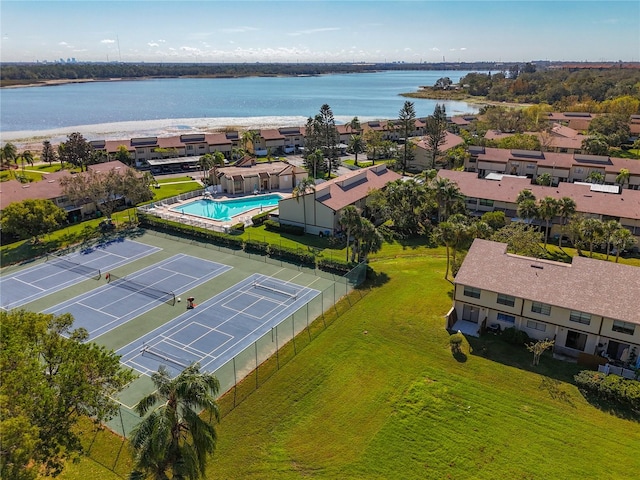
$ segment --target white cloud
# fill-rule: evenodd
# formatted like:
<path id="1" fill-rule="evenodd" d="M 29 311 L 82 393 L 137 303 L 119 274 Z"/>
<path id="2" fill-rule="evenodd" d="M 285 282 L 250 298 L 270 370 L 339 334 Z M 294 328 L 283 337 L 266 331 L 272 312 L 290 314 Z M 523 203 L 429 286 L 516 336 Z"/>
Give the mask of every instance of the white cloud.
<path id="1" fill-rule="evenodd" d="M 317 28 L 313 29 L 301 30 L 293 32 L 289 32 L 288 35 L 290 36 L 311 35 L 309 34 L 322 33 L 332 31 L 336 31 L 340 30 L 340 28 L 334 27 L 326 27 L 322 28 Z"/>
<path id="2" fill-rule="evenodd" d="M 221 29 L 221 32 L 226 33 L 243 33 L 251 31 L 255 31 L 258 30 L 257 28 L 248 26 L 238 26 L 240 27 L 226 28 Z"/>
<path id="3" fill-rule="evenodd" d="M 99 43 L 106 44 L 114 44 L 115 42 L 115 40 L 111 39 L 104 39 Z"/>
<path id="4" fill-rule="evenodd" d="M 441 50 L 437 47 L 433 47 L 429 49 L 431 50 L 429 51 L 438 52 Z"/>
<path id="5" fill-rule="evenodd" d="M 464 51 L 468 49 L 465 47 L 460 48 L 461 51 Z"/>
<path id="6" fill-rule="evenodd" d="M 407 47 L 403 50 L 406 52 L 409 52 L 413 50 L 409 47 Z"/>
<path id="7" fill-rule="evenodd" d="M 159 47 L 159 44 L 155 42 L 150 42 L 146 44 L 149 46 L 152 47 Z"/>

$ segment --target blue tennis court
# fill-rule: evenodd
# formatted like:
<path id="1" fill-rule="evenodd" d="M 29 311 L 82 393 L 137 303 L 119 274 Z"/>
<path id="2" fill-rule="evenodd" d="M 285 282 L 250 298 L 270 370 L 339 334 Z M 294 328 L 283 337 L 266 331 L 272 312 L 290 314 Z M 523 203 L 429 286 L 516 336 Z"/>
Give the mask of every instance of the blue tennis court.
<path id="1" fill-rule="evenodd" d="M 85 328 L 89 333 L 89 338 L 92 340 L 141 314 L 169 301 L 187 290 L 218 276 L 233 267 L 183 254 L 178 254 L 128 276 L 123 279 L 116 279 L 85 294 L 57 305 L 44 312 L 56 314 L 69 313 L 74 317 L 74 328 Z"/>
<path id="2" fill-rule="evenodd" d="M 148 376 L 158 370 L 159 365 L 165 365 L 174 376 L 194 361 L 200 362 L 202 370 L 212 372 L 240 353 L 248 346 L 321 293 L 317 290 L 258 274 L 254 274 L 248 278 L 190 310 L 164 325 L 120 349 L 117 353 L 122 356 L 121 362 Z"/>
<path id="3" fill-rule="evenodd" d="M 34 266 L 0 278 L 0 307 L 5 310 L 19 307 L 40 298 L 91 278 L 99 278 L 100 273 L 129 263 L 161 250 L 162 249 L 126 239 L 109 242 L 74 253 L 60 257 L 52 257 L 43 263 Z"/>

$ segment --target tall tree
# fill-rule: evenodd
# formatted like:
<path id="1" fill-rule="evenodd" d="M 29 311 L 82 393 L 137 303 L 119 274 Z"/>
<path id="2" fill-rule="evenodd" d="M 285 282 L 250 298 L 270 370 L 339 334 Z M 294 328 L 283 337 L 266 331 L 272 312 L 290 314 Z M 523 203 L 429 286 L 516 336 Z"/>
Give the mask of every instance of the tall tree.
<path id="1" fill-rule="evenodd" d="M 541 234 L 534 229 L 517 222 L 512 222 L 494 233 L 490 240 L 508 244 L 508 251 L 519 255 L 535 257 L 540 257 L 544 250 L 540 247 Z"/>
<path id="2" fill-rule="evenodd" d="M 432 169 L 436 167 L 436 160 L 440 152 L 439 148 L 446 141 L 446 135 L 447 123 L 445 105 L 436 104 L 433 115 L 427 117 L 425 127 L 425 142 L 431 153 L 431 167 Z"/>
<path id="3" fill-rule="evenodd" d="M 32 238 L 33 243 L 37 243 L 41 235 L 48 233 L 60 227 L 66 220 L 66 214 L 64 210 L 54 204 L 51 200 L 37 199 L 29 199 L 21 202 L 14 202 L 5 207 L 0 218 L 0 223 L 3 232 L 21 238 Z"/>
<path id="4" fill-rule="evenodd" d="M 618 221 L 614 220 L 610 220 L 602 223 L 602 243 L 605 248 L 606 254 L 606 259 L 608 262 L 610 254 L 612 245 L 612 240 L 617 230 L 624 228 Z"/>
<path id="5" fill-rule="evenodd" d="M 318 137 L 320 143 L 320 147 L 326 160 L 326 168 L 327 178 L 329 178 L 332 172 L 336 172 L 340 164 L 338 146 L 339 140 L 339 136 L 332 110 L 328 104 L 322 104 L 320 111 L 314 118 L 313 122 L 312 135 Z"/>
<path id="6" fill-rule="evenodd" d="M 155 479 L 186 479 L 195 480 L 204 478 L 208 456 L 214 452 L 217 440 L 217 434 L 214 425 L 202 416 L 208 414 L 219 421 L 219 413 L 216 397 L 220 388 L 219 380 L 212 374 L 201 372 L 198 363 L 189 366 L 173 379 L 166 368 L 162 366 L 151 377 L 157 390 L 140 400 L 135 409 L 140 416 L 145 416 L 132 432 L 130 444 L 135 453 L 134 460 L 134 469 L 128 478 L 138 480 L 151 476 Z"/>
<path id="7" fill-rule="evenodd" d="M 629 183 L 630 177 L 630 172 L 629 170 L 625 168 L 621 168 L 617 176 L 616 177 L 615 182 L 621 186 L 624 189 L 624 185 Z"/>
<path id="8" fill-rule="evenodd" d="M 42 161 L 47 162 L 50 167 L 55 160 L 56 162 L 57 153 L 49 140 L 44 140 L 41 155 L 40 157 Z"/>
<path id="9" fill-rule="evenodd" d="M 34 163 L 34 157 L 30 150 L 25 150 L 18 155 L 18 159 L 20 159 L 22 166 L 22 171 L 24 174 L 25 167 L 25 163 L 29 164 L 31 167 Z"/>
<path id="10" fill-rule="evenodd" d="M 405 173 L 410 161 L 412 160 L 412 151 L 410 147 L 412 145 L 409 141 L 410 136 L 414 132 L 415 128 L 416 113 L 415 110 L 414 103 L 406 100 L 399 112 L 398 117 L 399 126 L 402 132 L 404 139 L 402 162 L 402 172 Z"/>
<path id="11" fill-rule="evenodd" d="M 626 228 L 622 227 L 614 232 L 611 238 L 611 244 L 615 250 L 615 254 L 616 258 L 615 262 L 618 263 L 619 257 L 622 251 L 629 249 L 635 245 L 637 241 L 631 232 Z"/>
<path id="12" fill-rule="evenodd" d="M 59 181 L 65 194 L 71 202 L 80 205 L 88 200 L 94 204 L 97 210 L 100 210 L 105 217 L 110 217 L 116 207 L 123 199 L 126 193 L 122 174 L 114 169 L 104 172 L 98 172 L 94 170 L 90 170 L 81 174 L 65 176 Z"/>
<path id="13" fill-rule="evenodd" d="M 361 130 L 361 124 L 357 116 L 353 117 L 351 121 L 347 124 L 348 129 L 353 133 L 351 134 L 360 134 Z"/>
<path id="14" fill-rule="evenodd" d="M 312 151 L 307 152 L 304 160 L 305 167 L 310 174 L 312 174 L 314 179 L 318 178 L 323 176 L 325 170 L 324 157 L 323 153 L 321 149 L 318 148 Z"/>
<path id="15" fill-rule="evenodd" d="M 383 141 L 381 131 L 371 129 L 367 130 L 364 137 L 367 145 L 367 150 L 368 156 L 372 161 L 374 165 L 377 157 L 381 150 Z"/>
<path id="16" fill-rule="evenodd" d="M 214 162 L 213 155 L 209 153 L 206 154 L 201 156 L 198 161 L 198 164 L 202 170 L 202 175 L 203 181 L 207 176 L 206 172 L 208 172 L 213 166 Z"/>
<path id="17" fill-rule="evenodd" d="M 354 162 L 355 166 L 358 166 L 358 155 L 366 150 L 366 145 L 361 135 L 351 135 L 349 143 L 349 150 L 353 153 L 355 157 Z"/>
<path id="18" fill-rule="evenodd" d="M 346 233 L 346 261 L 349 261 L 349 250 L 352 233 L 357 229 L 361 222 L 362 218 L 354 205 L 347 205 L 340 213 L 339 224 Z"/>
<path id="19" fill-rule="evenodd" d="M 538 209 L 536 204 L 534 200 L 529 199 L 525 199 L 517 204 L 517 213 L 518 217 L 523 218 L 528 225 L 531 221 L 537 217 L 538 213 Z"/>
<path id="20" fill-rule="evenodd" d="M 124 145 L 119 145 L 116 150 L 116 152 L 113 159 L 119 161 L 129 166 L 133 166 L 133 160 L 126 146 Z"/>
<path id="21" fill-rule="evenodd" d="M 12 143 L 8 141 L 0 150 L 0 157 L 3 167 L 10 168 L 11 164 L 15 162 L 18 154 L 16 146 Z"/>
<path id="22" fill-rule="evenodd" d="M 545 221 L 545 226 L 544 247 L 546 250 L 549 234 L 550 223 L 554 217 L 558 215 L 559 209 L 559 205 L 557 200 L 551 197 L 547 196 L 539 201 L 537 215 L 541 220 Z"/>
<path id="23" fill-rule="evenodd" d="M 34 471 L 44 475 L 56 475 L 63 469 L 65 460 L 76 457 L 83 449 L 79 433 L 78 422 L 83 418 L 91 418 L 98 424 L 114 416 L 120 406 L 111 398 L 134 378 L 130 371 L 122 369 L 118 356 L 93 342 L 86 342 L 88 335 L 84 329 L 72 330 L 73 320 L 70 314 L 57 315 L 13 310 L 8 312 L 0 311 L 0 397 L 2 441 L 0 460 L 0 477 L 5 478 L 22 478 L 12 473 Z M 15 431 L 20 424 L 26 428 L 20 432 Z"/>
<path id="24" fill-rule="evenodd" d="M 372 222 L 365 218 L 361 217 L 354 231 L 355 241 L 353 254 L 357 249 L 358 262 L 366 262 L 370 253 L 374 253 L 380 250 L 384 241 L 382 234 L 377 229 Z"/>
<path id="25" fill-rule="evenodd" d="M 255 144 L 259 137 L 259 133 L 254 130 L 247 130 L 242 133 L 241 139 L 243 147 L 244 153 L 249 155 L 255 156 Z"/>
<path id="26" fill-rule="evenodd" d="M 306 177 L 296 185 L 292 192 L 292 196 L 299 203 L 301 197 L 303 201 L 303 209 L 304 229 L 305 234 L 306 232 L 307 222 L 306 209 L 306 195 L 312 192 L 315 194 L 315 180 L 309 177 Z M 315 212 L 315 205 L 314 210 Z"/>
<path id="27" fill-rule="evenodd" d="M 574 200 L 570 197 L 564 197 L 561 198 L 558 202 L 558 214 L 561 219 L 561 230 L 559 240 L 559 246 L 562 247 L 562 241 L 564 232 L 568 219 L 573 216 L 576 212 L 576 204 Z"/>
<path id="28" fill-rule="evenodd" d="M 67 162 L 82 170 L 85 170 L 91 156 L 92 148 L 90 144 L 81 133 L 75 132 L 68 135 L 67 141 L 60 144 L 59 150 L 59 154 L 61 162 Z"/>
<path id="29" fill-rule="evenodd" d="M 602 239 L 603 231 L 603 222 L 596 218 L 586 218 L 581 222 L 580 227 L 580 233 L 582 238 L 589 246 L 589 257 L 592 257 L 594 246 Z"/>
<path id="30" fill-rule="evenodd" d="M 438 204 L 438 221 L 446 220 L 450 214 L 452 205 L 457 201 L 462 200 L 463 196 L 455 182 L 443 177 L 436 177 L 431 184 L 430 184 L 435 191 L 435 197 Z"/>

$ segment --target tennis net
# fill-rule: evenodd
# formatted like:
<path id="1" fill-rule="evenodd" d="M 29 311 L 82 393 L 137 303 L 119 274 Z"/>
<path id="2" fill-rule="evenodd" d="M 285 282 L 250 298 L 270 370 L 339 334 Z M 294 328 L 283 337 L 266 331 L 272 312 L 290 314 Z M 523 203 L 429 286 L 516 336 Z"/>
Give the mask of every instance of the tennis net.
<path id="1" fill-rule="evenodd" d="M 84 265 L 52 255 L 47 255 L 45 262 L 50 265 L 82 275 L 89 278 L 100 279 L 101 277 L 101 273 L 100 269 L 95 268 Z"/>
<path id="2" fill-rule="evenodd" d="M 128 279 L 125 277 L 119 277 L 109 273 L 107 276 L 108 283 L 112 284 L 115 286 L 156 299 L 173 306 L 175 303 L 176 298 L 174 293 L 170 291 L 166 291 Z"/>
<path id="3" fill-rule="evenodd" d="M 149 346 L 145 346 L 141 351 L 142 356 L 146 356 L 150 357 L 166 362 L 171 363 L 176 366 L 182 369 L 189 367 L 189 362 L 186 360 L 170 354 L 166 352 L 161 351 Z"/>
<path id="4" fill-rule="evenodd" d="M 258 281 L 253 281 L 253 287 L 257 289 L 261 289 L 285 296 L 295 299 L 297 298 L 297 291 L 288 291 L 281 288 L 277 288 L 263 283 L 259 283 Z"/>

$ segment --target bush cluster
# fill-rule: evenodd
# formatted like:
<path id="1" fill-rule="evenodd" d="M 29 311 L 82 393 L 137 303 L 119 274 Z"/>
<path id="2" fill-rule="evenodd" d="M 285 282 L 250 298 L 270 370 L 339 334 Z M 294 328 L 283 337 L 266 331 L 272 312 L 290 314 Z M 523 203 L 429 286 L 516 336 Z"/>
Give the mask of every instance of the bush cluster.
<path id="1" fill-rule="evenodd" d="M 589 392 L 605 400 L 619 403 L 627 406 L 637 411 L 640 411 L 640 381 L 634 380 L 626 379 L 618 375 L 605 375 L 604 373 L 588 370 L 583 370 L 574 376 L 574 380 L 579 389 Z"/>
<path id="2" fill-rule="evenodd" d="M 259 226 L 269 219 L 270 211 L 266 211 L 268 212 L 263 212 L 256 215 L 252 217 L 252 222 L 254 226 Z"/>
<path id="3" fill-rule="evenodd" d="M 298 264 L 314 267 L 338 275 L 344 275 L 355 267 L 354 263 L 333 259 L 318 258 L 313 251 L 292 248 L 251 239 L 245 240 L 238 236 L 208 230 L 154 217 L 140 212 L 139 219 L 140 226 L 153 228 L 165 232 L 191 236 L 213 244 L 244 251 L 269 256 Z"/>
<path id="4" fill-rule="evenodd" d="M 295 235 L 304 235 L 304 228 L 299 226 L 285 224 L 272 220 L 267 220 L 263 222 L 267 230 L 282 233 L 287 233 Z"/>
<path id="5" fill-rule="evenodd" d="M 504 330 L 502 334 L 502 338 L 507 342 L 516 345 L 525 345 L 531 339 L 525 331 L 519 330 L 514 327 L 509 327 Z"/>

